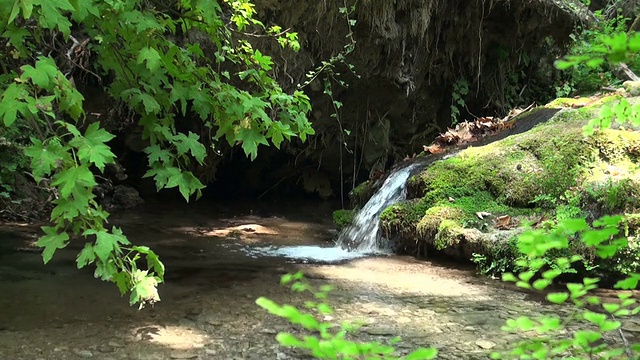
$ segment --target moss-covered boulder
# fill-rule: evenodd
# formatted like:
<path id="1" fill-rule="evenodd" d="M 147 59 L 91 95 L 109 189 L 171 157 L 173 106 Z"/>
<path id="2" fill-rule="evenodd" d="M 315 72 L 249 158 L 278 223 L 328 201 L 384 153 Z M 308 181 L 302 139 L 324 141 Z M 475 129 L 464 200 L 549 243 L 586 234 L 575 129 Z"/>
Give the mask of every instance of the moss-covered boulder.
<path id="1" fill-rule="evenodd" d="M 338 230 L 342 230 L 344 228 L 348 226 L 352 223 L 354 218 L 355 212 L 354 210 L 346 209 L 335 210 L 332 214 L 333 220 Z"/>
<path id="2" fill-rule="evenodd" d="M 381 216 L 381 228 L 396 248 L 400 251 L 424 254 L 430 251 L 439 251 L 456 258 L 475 261 L 484 265 L 484 270 L 507 271 L 519 255 L 514 240 L 523 230 L 523 225 L 552 226 L 556 220 L 573 217 L 585 217 L 592 220 L 606 214 L 636 214 L 640 208 L 640 172 L 638 168 L 640 149 L 640 132 L 611 129 L 599 131 L 590 136 L 583 135 L 583 127 L 597 110 L 597 105 L 589 108 L 564 109 L 531 130 L 496 141 L 483 146 L 471 147 L 431 164 L 422 171 L 408 180 L 410 199 L 387 208 Z M 631 224 L 629 228 L 633 234 L 639 224 Z M 636 258 L 636 252 L 625 255 L 631 259 Z"/>

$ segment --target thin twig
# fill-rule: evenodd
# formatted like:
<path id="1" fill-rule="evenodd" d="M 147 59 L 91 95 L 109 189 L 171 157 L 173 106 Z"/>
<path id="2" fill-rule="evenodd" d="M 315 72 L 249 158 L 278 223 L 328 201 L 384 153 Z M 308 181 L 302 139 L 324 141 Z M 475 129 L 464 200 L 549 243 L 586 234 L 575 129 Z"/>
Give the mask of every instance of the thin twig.
<path id="1" fill-rule="evenodd" d="M 619 327 L 618 330 L 620 336 L 625 347 L 625 352 L 629 359 L 633 359 L 633 354 L 628 341 L 625 336 L 623 332 L 621 327 Z M 609 314 L 611 318 L 615 321 L 617 321 L 613 314 Z"/>

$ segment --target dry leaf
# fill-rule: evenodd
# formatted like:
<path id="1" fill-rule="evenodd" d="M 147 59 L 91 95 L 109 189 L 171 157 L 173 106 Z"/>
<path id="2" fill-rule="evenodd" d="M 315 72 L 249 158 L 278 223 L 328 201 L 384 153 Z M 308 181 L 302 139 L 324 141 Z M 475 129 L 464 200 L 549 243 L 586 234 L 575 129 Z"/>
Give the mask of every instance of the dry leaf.
<path id="1" fill-rule="evenodd" d="M 428 152 L 432 154 L 438 154 L 444 152 L 445 150 L 443 147 L 438 144 L 435 143 L 429 146 L 423 145 L 423 148 L 425 152 Z"/>
<path id="2" fill-rule="evenodd" d="M 496 218 L 497 222 L 496 224 L 496 228 L 501 229 L 509 229 L 509 226 L 511 222 L 511 217 L 508 215 L 503 215 L 505 216 L 500 216 Z"/>
<path id="3" fill-rule="evenodd" d="M 455 202 L 455 199 L 451 197 L 449 197 L 448 200 L 450 202 Z"/>
<path id="4" fill-rule="evenodd" d="M 476 212 L 477 217 L 482 220 L 487 216 L 491 216 L 491 213 L 487 212 Z"/>

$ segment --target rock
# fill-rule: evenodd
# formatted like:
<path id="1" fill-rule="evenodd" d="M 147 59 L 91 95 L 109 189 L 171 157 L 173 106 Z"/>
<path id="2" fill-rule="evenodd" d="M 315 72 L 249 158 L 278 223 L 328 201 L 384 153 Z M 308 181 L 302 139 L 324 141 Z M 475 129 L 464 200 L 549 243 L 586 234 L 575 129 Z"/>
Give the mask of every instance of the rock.
<path id="1" fill-rule="evenodd" d="M 640 333 L 640 325 L 634 323 L 630 323 L 622 326 L 622 330 L 635 333 Z"/>
<path id="2" fill-rule="evenodd" d="M 173 359 L 177 359 L 181 360 L 188 359 L 196 359 L 198 358 L 198 354 L 194 352 L 186 351 L 177 351 L 170 354 L 170 358 Z"/>
<path id="3" fill-rule="evenodd" d="M 368 327 L 361 329 L 366 333 L 371 335 L 384 336 L 388 336 L 395 335 L 396 331 L 392 328 L 388 327 Z"/>
<path id="4" fill-rule="evenodd" d="M 76 355 L 80 357 L 87 358 L 89 358 L 93 357 L 93 353 L 91 351 L 83 349 L 74 349 L 73 352 Z"/>
<path id="5" fill-rule="evenodd" d="M 265 328 L 260 331 L 261 333 L 266 334 L 274 335 L 278 333 L 278 331 L 274 329 L 269 328 Z"/>
<path id="6" fill-rule="evenodd" d="M 100 344 L 99 346 L 98 344 L 97 351 L 98 351 L 102 353 L 110 353 L 114 352 L 114 347 L 110 346 L 107 344 Z"/>
<path id="7" fill-rule="evenodd" d="M 127 209 L 135 207 L 145 202 L 140 196 L 137 190 L 131 187 L 126 186 L 122 185 L 117 185 L 112 196 L 110 203 L 110 208 L 123 209 Z"/>
<path id="8" fill-rule="evenodd" d="M 109 346 L 113 348 L 123 348 L 124 346 L 124 345 L 115 341 L 110 341 L 106 344 Z"/>
<path id="9" fill-rule="evenodd" d="M 627 93 L 628 93 L 633 96 L 637 96 L 640 95 L 640 81 L 624 81 L 623 86 Z"/>
<path id="10" fill-rule="evenodd" d="M 476 340 L 475 344 L 479 347 L 485 350 L 487 350 L 491 349 L 496 346 L 496 343 L 486 340 L 480 339 L 478 340 Z"/>
<path id="11" fill-rule="evenodd" d="M 206 323 L 206 324 L 217 327 L 223 325 L 223 322 L 219 320 L 215 319 L 210 319 L 205 321 Z"/>

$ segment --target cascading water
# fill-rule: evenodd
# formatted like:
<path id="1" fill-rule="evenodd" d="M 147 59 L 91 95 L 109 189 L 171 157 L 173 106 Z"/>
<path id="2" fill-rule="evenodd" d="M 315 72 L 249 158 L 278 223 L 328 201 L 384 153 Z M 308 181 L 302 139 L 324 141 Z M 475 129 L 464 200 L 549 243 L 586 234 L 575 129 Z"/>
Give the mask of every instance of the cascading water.
<path id="1" fill-rule="evenodd" d="M 243 246 L 242 251 L 255 258 L 266 256 L 281 256 L 296 261 L 320 263 L 331 263 L 363 257 L 378 253 L 383 253 L 385 249 L 381 249 L 378 232 L 379 226 L 379 216 L 385 208 L 406 198 L 406 191 L 405 184 L 417 164 L 412 164 L 390 174 L 380 188 L 357 214 L 352 224 L 341 232 L 335 247 L 316 246 L 312 245 L 290 246 L 269 246 L 265 247 Z"/>
<path id="2" fill-rule="evenodd" d="M 347 227 L 341 232 L 337 241 L 337 246 L 358 252 L 367 253 L 375 253 L 383 251 L 379 245 L 379 217 L 384 209 L 393 204 L 406 198 L 406 189 L 405 184 L 416 164 L 412 164 L 394 172 L 387 178 L 379 189 L 356 215 L 351 226 Z"/>

